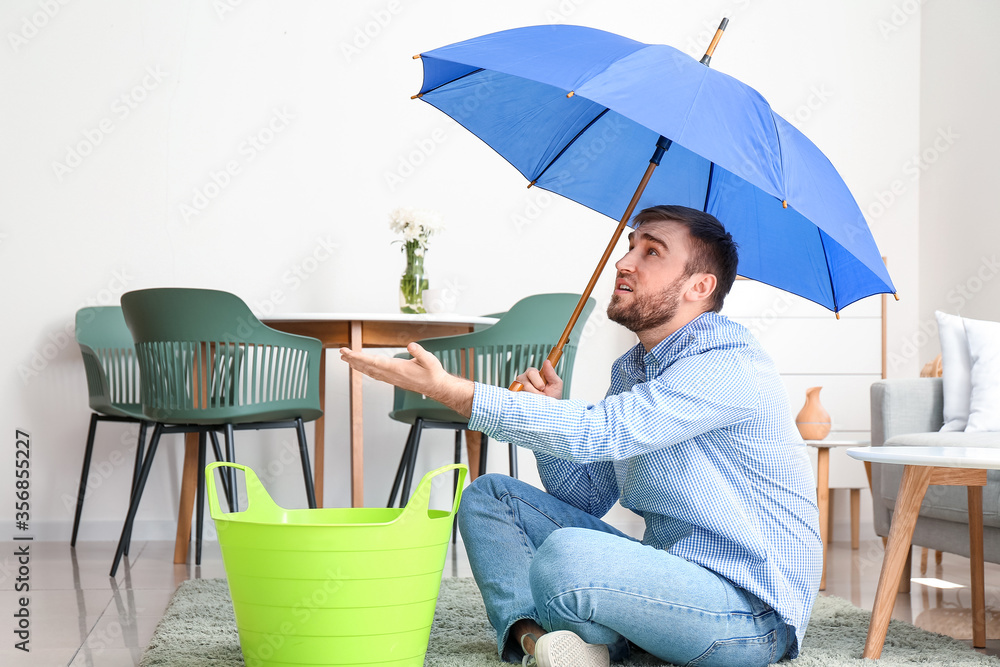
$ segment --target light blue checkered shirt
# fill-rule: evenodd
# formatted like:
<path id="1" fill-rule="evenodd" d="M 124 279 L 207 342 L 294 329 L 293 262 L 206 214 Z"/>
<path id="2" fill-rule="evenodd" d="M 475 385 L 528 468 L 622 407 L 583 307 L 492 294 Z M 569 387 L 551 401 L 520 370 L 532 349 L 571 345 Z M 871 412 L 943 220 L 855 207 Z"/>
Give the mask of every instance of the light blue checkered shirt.
<path id="1" fill-rule="evenodd" d="M 804 445 L 790 414 L 785 389 L 770 357 L 745 327 L 712 312 L 703 314 L 662 341 L 647 354 L 640 343 L 614 363 L 606 399 L 594 405 L 581 400 L 560 400 L 476 383 L 470 427 L 503 442 L 512 442 L 535 451 L 541 480 L 550 494 L 595 516 L 603 517 L 617 501 L 646 520 L 644 542 L 719 573 L 774 608 L 797 633 L 790 657 L 797 655 L 818 589 L 822 559 L 814 481 Z"/>

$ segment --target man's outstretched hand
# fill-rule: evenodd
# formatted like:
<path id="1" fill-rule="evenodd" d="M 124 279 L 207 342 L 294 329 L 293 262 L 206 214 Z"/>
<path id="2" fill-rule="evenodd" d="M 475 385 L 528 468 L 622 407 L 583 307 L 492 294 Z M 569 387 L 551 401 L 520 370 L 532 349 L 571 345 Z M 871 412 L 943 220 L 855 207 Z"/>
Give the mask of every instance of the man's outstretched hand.
<path id="1" fill-rule="evenodd" d="M 540 371 L 533 367 L 529 368 L 515 379 L 522 384 L 524 392 L 546 395 L 558 399 L 562 398 L 563 382 L 556 373 L 551 362 L 546 359 Z"/>
<path id="2" fill-rule="evenodd" d="M 345 347 L 340 349 L 341 358 L 354 369 L 374 379 L 386 382 L 407 390 L 423 394 L 445 405 L 466 417 L 471 416 L 474 388 L 474 382 L 454 376 L 446 372 L 438 359 L 415 342 L 412 342 L 406 347 L 413 359 L 402 359 L 352 351 Z"/>

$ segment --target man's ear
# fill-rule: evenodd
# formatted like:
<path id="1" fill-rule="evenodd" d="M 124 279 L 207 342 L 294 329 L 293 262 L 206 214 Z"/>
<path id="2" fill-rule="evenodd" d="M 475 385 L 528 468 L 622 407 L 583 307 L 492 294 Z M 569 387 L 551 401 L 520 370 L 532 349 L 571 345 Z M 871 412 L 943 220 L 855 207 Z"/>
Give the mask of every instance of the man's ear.
<path id="1" fill-rule="evenodd" d="M 692 302 L 702 302 L 711 298 L 717 286 L 718 281 L 715 275 L 708 273 L 699 273 L 691 277 L 692 281 L 688 289 L 685 293 L 685 299 Z"/>

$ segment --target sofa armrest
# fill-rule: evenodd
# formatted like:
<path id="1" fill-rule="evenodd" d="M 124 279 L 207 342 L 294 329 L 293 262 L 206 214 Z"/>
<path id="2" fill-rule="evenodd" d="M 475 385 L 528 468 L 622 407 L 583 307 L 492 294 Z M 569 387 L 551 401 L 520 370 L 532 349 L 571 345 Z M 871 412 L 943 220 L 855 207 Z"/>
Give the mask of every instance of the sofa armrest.
<path id="1" fill-rule="evenodd" d="M 913 379 L 893 379 L 876 381 L 871 388 L 871 445 L 881 446 L 890 438 L 902 434 L 938 431 L 943 424 L 943 384 L 941 378 L 917 378 Z"/>

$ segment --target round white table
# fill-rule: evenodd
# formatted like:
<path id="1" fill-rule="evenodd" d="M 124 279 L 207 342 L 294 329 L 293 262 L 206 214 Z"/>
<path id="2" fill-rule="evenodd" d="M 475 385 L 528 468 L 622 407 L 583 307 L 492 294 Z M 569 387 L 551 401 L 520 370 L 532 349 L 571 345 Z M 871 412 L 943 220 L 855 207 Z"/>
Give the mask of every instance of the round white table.
<path id="1" fill-rule="evenodd" d="M 863 656 L 878 660 L 882 651 L 904 564 L 910 551 L 912 537 L 922 501 L 929 485 L 967 486 L 968 502 L 973 620 L 973 647 L 985 648 L 985 619 L 982 488 L 986 483 L 986 470 L 1000 469 L 1000 448 L 926 447 L 879 447 L 851 448 L 846 453 L 853 458 L 873 463 L 903 465 L 904 469 L 896 500 L 879 579 Z"/>

